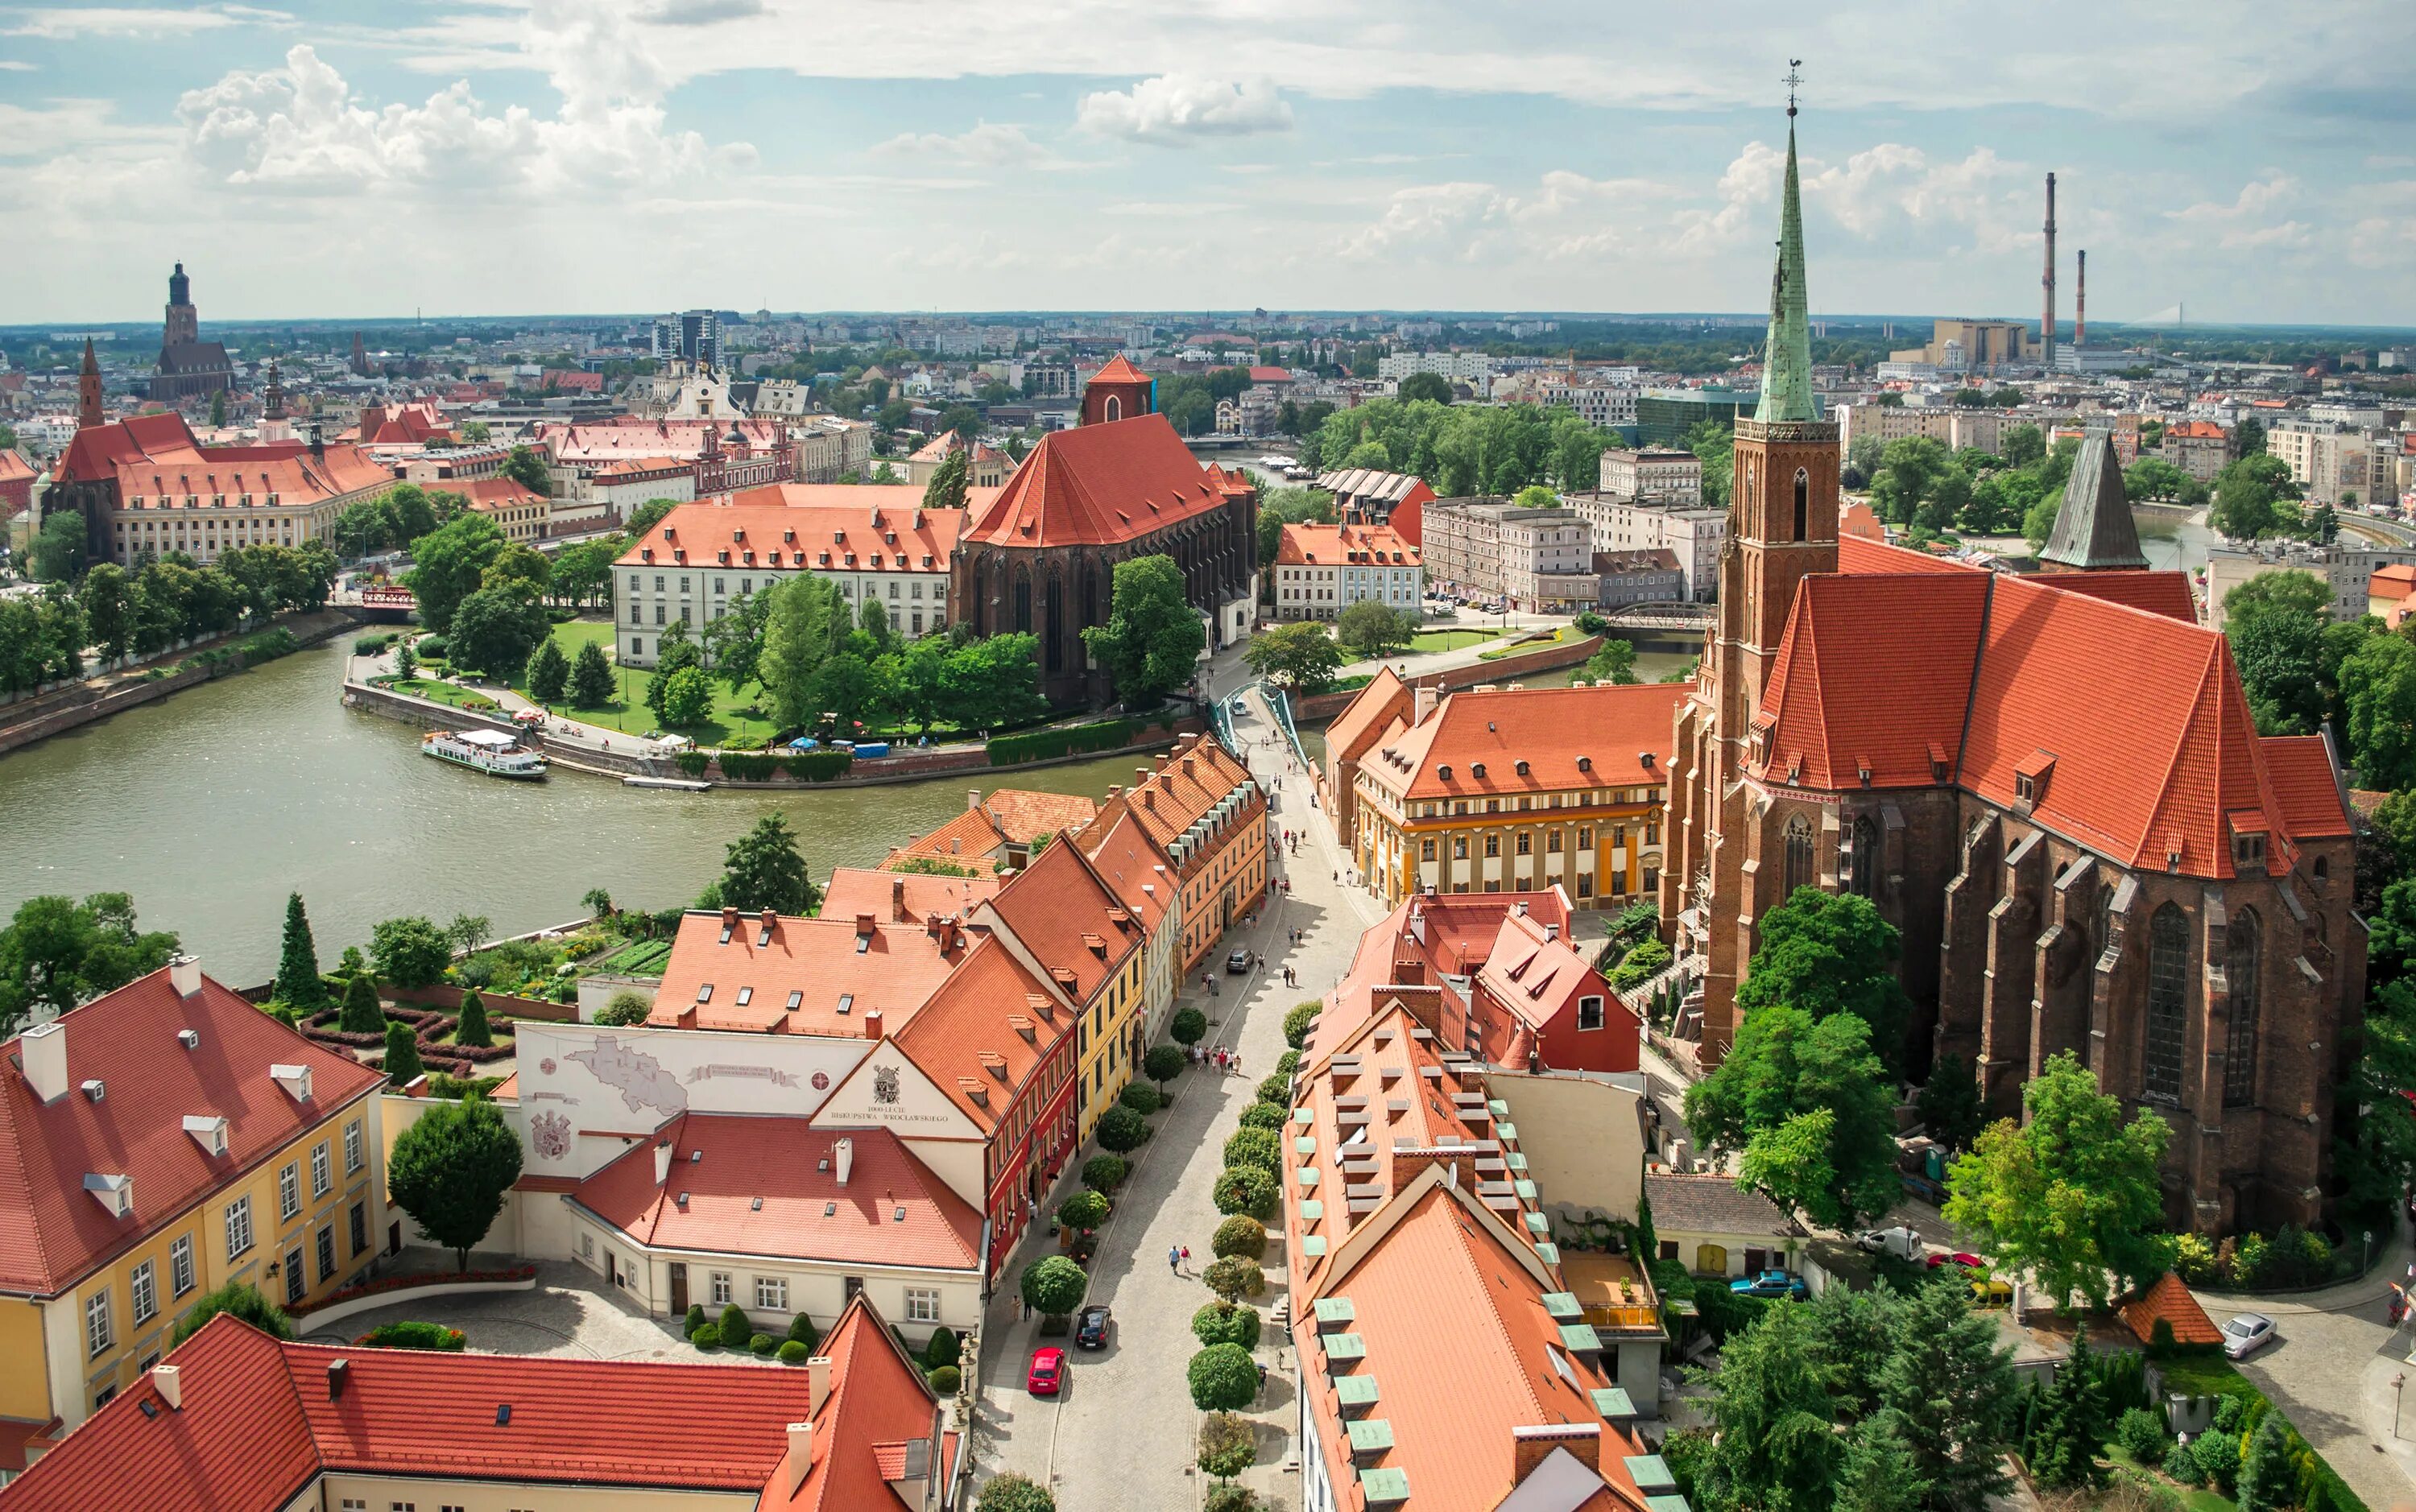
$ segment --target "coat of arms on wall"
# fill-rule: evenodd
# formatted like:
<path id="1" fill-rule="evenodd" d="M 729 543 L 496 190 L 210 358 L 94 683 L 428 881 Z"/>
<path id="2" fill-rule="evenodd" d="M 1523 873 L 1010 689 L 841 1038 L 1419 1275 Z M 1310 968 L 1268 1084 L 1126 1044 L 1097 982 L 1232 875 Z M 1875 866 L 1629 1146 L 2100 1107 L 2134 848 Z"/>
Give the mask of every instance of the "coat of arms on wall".
<path id="1" fill-rule="evenodd" d="M 877 1103 L 895 1104 L 899 1100 L 899 1073 L 898 1068 L 876 1066 L 874 1072 L 873 1093 Z"/>
<path id="2" fill-rule="evenodd" d="M 571 1124 L 566 1116 L 557 1113 L 547 1112 L 539 1115 L 531 1121 L 531 1138 L 534 1148 L 540 1158 L 550 1161 L 560 1160 L 569 1153 L 571 1142 Z"/>

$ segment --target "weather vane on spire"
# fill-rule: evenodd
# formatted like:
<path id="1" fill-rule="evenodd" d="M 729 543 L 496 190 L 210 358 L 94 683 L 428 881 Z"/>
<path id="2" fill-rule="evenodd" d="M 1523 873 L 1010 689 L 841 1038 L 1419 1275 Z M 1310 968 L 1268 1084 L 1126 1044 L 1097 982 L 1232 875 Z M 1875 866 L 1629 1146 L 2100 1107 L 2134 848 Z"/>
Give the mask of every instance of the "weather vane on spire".
<path id="1" fill-rule="evenodd" d="M 1789 89 L 1787 112 L 1790 118 L 1797 114 L 1796 91 L 1801 82 L 1800 67 L 1802 59 L 1789 59 L 1789 72 L 1781 80 Z"/>

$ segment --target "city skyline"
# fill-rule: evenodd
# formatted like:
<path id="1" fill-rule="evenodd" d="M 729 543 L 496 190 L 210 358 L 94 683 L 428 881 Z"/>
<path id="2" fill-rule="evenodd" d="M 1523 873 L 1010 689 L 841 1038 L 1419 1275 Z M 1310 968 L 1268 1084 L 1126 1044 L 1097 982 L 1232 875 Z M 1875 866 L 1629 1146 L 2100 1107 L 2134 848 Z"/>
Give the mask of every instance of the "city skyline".
<path id="1" fill-rule="evenodd" d="M 209 321 L 716 307 L 792 309 L 1333 308 L 1750 311 L 1776 198 L 1787 57 L 1805 57 L 1804 193 L 1815 317 L 1911 310 L 2035 318 L 2044 173 L 2059 173 L 2060 303 L 2069 321 L 2074 250 L 2093 251 L 2091 313 L 2105 328 L 2187 308 L 2194 322 L 2416 323 L 2416 158 L 2378 150 L 2394 117 L 2380 69 L 2416 25 L 2392 7 L 2352 5 L 2293 20 L 2312 45 L 2281 51 L 2195 10 L 2188 25 L 2135 28 L 2155 50 L 2074 47 L 2099 14 L 2052 7 L 2010 37 L 1955 17 L 1852 7 L 1809 19 L 1769 5 L 1648 35 L 1568 9 L 1513 30 L 1487 18 L 1339 7 L 1299 18 L 1240 3 L 1171 16 L 1078 6 L 916 19 L 872 7 L 802 16 L 785 0 L 569 5 L 564 0 L 486 0 L 354 13 L 310 0 L 288 7 L 21 7 L 0 12 L 0 183 L 41 214 L 0 323 L 143 319 L 170 261 L 187 261 Z M 2321 80 L 2296 70 L 2295 55 L 2327 59 Z"/>

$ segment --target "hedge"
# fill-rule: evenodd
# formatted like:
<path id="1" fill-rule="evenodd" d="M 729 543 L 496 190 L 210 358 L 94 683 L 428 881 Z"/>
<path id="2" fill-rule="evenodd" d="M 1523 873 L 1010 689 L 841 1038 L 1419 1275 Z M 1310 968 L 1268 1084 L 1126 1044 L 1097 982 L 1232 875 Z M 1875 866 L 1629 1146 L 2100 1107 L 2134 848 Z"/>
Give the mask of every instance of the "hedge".
<path id="1" fill-rule="evenodd" d="M 436 1324 L 414 1321 L 400 1321 L 382 1325 L 355 1339 L 355 1347 L 415 1349 L 446 1352 L 461 1352 L 465 1345 L 465 1336 L 461 1330 Z"/>
<path id="2" fill-rule="evenodd" d="M 702 778 L 709 767 L 712 758 L 709 754 L 698 751 L 685 750 L 674 754 L 672 761 L 679 770 L 691 778 Z"/>
<path id="3" fill-rule="evenodd" d="M 1048 728 L 995 738 L 988 741 L 987 750 L 991 766 L 1004 766 L 1082 753 L 1109 751 L 1128 745 L 1148 726 L 1136 720 L 1119 719 L 1066 727 Z"/>
<path id="4" fill-rule="evenodd" d="M 779 764 L 791 777 L 808 783 L 825 782 L 846 775 L 851 769 L 853 758 L 852 752 L 817 750 L 810 752 L 792 752 L 779 757 Z"/>
<path id="5" fill-rule="evenodd" d="M 751 782 L 768 781 L 774 776 L 778 766 L 778 757 L 762 754 L 747 754 L 725 750 L 718 754 L 717 760 L 723 775 L 731 780 Z"/>

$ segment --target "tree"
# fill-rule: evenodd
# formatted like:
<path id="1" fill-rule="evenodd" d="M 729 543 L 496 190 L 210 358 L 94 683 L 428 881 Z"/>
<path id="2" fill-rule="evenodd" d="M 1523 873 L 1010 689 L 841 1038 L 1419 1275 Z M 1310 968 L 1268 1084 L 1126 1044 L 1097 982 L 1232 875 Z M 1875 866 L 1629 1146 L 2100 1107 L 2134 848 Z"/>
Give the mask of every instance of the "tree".
<path id="1" fill-rule="evenodd" d="M 1210 1413 L 1202 1419 L 1199 1433 L 1197 1463 L 1203 1472 L 1220 1481 L 1229 1480 L 1257 1462 L 1255 1430 L 1249 1420 L 1230 1413 Z"/>
<path id="2" fill-rule="evenodd" d="M 2323 578 L 2301 569 L 2282 569 L 2260 573 L 2229 591 L 2224 599 L 2225 632 L 2257 725 L 2263 734 L 2306 734 L 2319 727 L 2326 715 L 2325 640 L 2330 619 L 2331 591 Z"/>
<path id="3" fill-rule="evenodd" d="M 686 666 L 657 680 L 662 689 L 659 713 L 664 725 L 673 728 L 687 728 L 706 722 L 712 716 L 714 698 L 711 679 L 701 666 Z"/>
<path id="4" fill-rule="evenodd" d="M 1186 1007 L 1178 1010 L 1170 1021 L 1169 1036 L 1179 1044 L 1186 1046 L 1197 1043 L 1205 1034 L 1208 1025 L 1205 1014 L 1198 1009 Z"/>
<path id="5" fill-rule="evenodd" d="M 1250 1406 L 1259 1393 L 1259 1370 L 1248 1352 L 1231 1342 L 1208 1346 L 1194 1355 L 1186 1369 L 1187 1384 L 1195 1407 L 1203 1412 L 1234 1412 Z"/>
<path id="6" fill-rule="evenodd" d="M 2397 635 L 2368 636 L 2340 666 L 2340 696 L 2346 725 L 2346 756 L 2360 786 L 2395 790 L 2416 786 L 2416 645 Z"/>
<path id="7" fill-rule="evenodd" d="M 582 542 L 566 547 L 552 560 L 549 586 L 554 600 L 581 606 L 597 602 L 609 606 L 612 602 L 612 565 L 626 545 L 626 539 L 617 533 L 596 540 Z"/>
<path id="8" fill-rule="evenodd" d="M 1579 675 L 1595 682 L 1621 685 L 1637 684 L 1640 680 L 1635 670 L 1637 653 L 1633 642 L 1617 638 L 1606 638 L 1599 650 L 1585 664 Z"/>
<path id="9" fill-rule="evenodd" d="M 1263 1295 L 1266 1285 L 1264 1271 L 1256 1260 L 1239 1256 L 1222 1256 L 1210 1263 L 1202 1274 L 1202 1281 L 1215 1295 L 1231 1304 Z"/>
<path id="10" fill-rule="evenodd" d="M 572 708 L 585 710 L 600 708 L 612 702 L 617 690 L 611 664 L 599 643 L 592 641 L 582 645 L 572 666 L 568 692 Z"/>
<path id="11" fill-rule="evenodd" d="M 415 1031 L 411 1025 L 398 1021 L 388 1021 L 385 1026 L 385 1043 L 384 1069 L 388 1079 L 398 1088 L 404 1087 L 425 1073 L 425 1069 L 417 1050 Z"/>
<path id="12" fill-rule="evenodd" d="M 1452 387 L 1448 380 L 1440 374 L 1428 372 L 1412 373 L 1399 381 L 1397 393 L 1400 401 L 1427 400 L 1442 404 L 1452 403 Z"/>
<path id="13" fill-rule="evenodd" d="M 2054 1056 L 2024 1089 L 2025 1121 L 2001 1120 L 1982 1132 L 1971 1151 L 1950 1166 L 1945 1218 L 1981 1238 L 2001 1267 L 2029 1272 L 2061 1310 L 2076 1293 L 2101 1308 L 2112 1294 L 2108 1276 L 2144 1285 L 2164 1270 L 2164 1252 L 2150 1233 L 2160 1221 L 2163 1208 L 2159 1173 L 2169 1130 L 2163 1118 L 2146 1111 L 2125 1124 L 2120 1099 L 2099 1093 L 2095 1076 L 2068 1052 Z"/>
<path id="14" fill-rule="evenodd" d="M 456 607 L 446 639 L 447 658 L 457 666 L 504 679 L 525 666 L 535 648 L 549 638 L 550 625 L 543 609 L 520 592 L 507 589 L 483 588 L 466 596 Z"/>
<path id="15" fill-rule="evenodd" d="M 0 928 L 0 1033 L 11 1032 L 18 1022 L 38 1009 L 59 1014 L 163 966 L 181 946 L 174 933 L 138 931 L 130 894 L 96 892 L 79 902 L 64 895 L 37 895 L 20 905 L 6 928 Z"/>
<path id="16" fill-rule="evenodd" d="M 410 642 L 406 641 L 397 646 L 394 663 L 396 679 L 409 681 L 415 677 L 418 667 L 417 655 Z"/>
<path id="17" fill-rule="evenodd" d="M 1214 1232 L 1211 1247 L 1212 1252 L 1220 1257 L 1231 1256 L 1244 1258 L 1255 1263 L 1263 1258 L 1268 1242 L 1267 1231 L 1263 1223 L 1246 1215 L 1232 1215 L 1224 1219 Z"/>
<path id="18" fill-rule="evenodd" d="M 1996 1323 L 1971 1309 L 1966 1290 L 1949 1278 L 1920 1286 L 1893 1303 L 1892 1347 L 1872 1379 L 1880 1415 L 1888 1420 L 1916 1479 L 1925 1488 L 1920 1501 L 1935 1512 L 1981 1512 L 2011 1486 L 2001 1462 L 2016 1437 L 2018 1392 L 2011 1348 L 2000 1346 Z"/>
<path id="19" fill-rule="evenodd" d="M 2268 1410 L 2251 1437 L 2238 1484 L 2240 1512 L 2279 1512 L 2297 1504 L 2298 1475 L 2292 1461 L 2289 1433 L 2281 1413 Z"/>
<path id="20" fill-rule="evenodd" d="M 551 585 L 553 566 L 547 557 L 525 544 L 514 542 L 508 544 L 481 575 L 481 587 L 516 591 L 532 600 L 543 597 Z"/>
<path id="21" fill-rule="evenodd" d="M 978 1512 L 1056 1512 L 1056 1505 L 1051 1492 L 1020 1474 L 1008 1473 L 996 1475 L 985 1483 L 979 1495 Z"/>
<path id="22" fill-rule="evenodd" d="M 1097 1190 L 1085 1188 L 1071 1193 L 1061 1203 L 1057 1212 L 1057 1220 L 1062 1227 L 1074 1230 L 1095 1230 L 1106 1221 L 1111 1209 L 1109 1199 Z"/>
<path id="23" fill-rule="evenodd" d="M 1701 496 L 1706 504 L 1724 507 L 1729 503 L 1732 478 L 1733 456 L 1733 425 L 1714 420 L 1705 420 L 1689 428 L 1683 444 L 1701 461 Z"/>
<path id="24" fill-rule="evenodd" d="M 1027 1306 L 1046 1319 L 1063 1320 L 1080 1307 L 1087 1293 L 1089 1277 L 1074 1261 L 1063 1255 L 1048 1255 L 1029 1264 L 1022 1272 L 1019 1285 L 1019 1294 Z"/>
<path id="25" fill-rule="evenodd" d="M 963 509 L 966 505 L 969 478 L 970 438 L 966 444 L 951 449 L 927 482 L 923 502 L 925 507 L 932 509 Z"/>
<path id="26" fill-rule="evenodd" d="M 486 1236 L 521 1167 L 521 1142 L 490 1101 L 475 1096 L 431 1107 L 395 1139 L 387 1168 L 389 1192 L 428 1238 L 456 1252 L 458 1268 L 466 1271 L 468 1252 Z"/>
<path id="27" fill-rule="evenodd" d="M 126 656 L 131 648 L 135 627 L 131 582 L 124 569 L 110 561 L 96 563 L 85 575 L 76 597 L 76 606 L 83 619 L 86 636 L 106 659 L 113 661 Z"/>
<path id="28" fill-rule="evenodd" d="M 1684 1117 L 1699 1142 L 1716 1156 L 1743 1155 L 1748 1174 L 1740 1185 L 1758 1186 L 1782 1205 L 1801 1208 L 1825 1226 L 1847 1228 L 1862 1216 L 1886 1210 L 1897 1193 L 1892 1084 L 1869 1044 L 1869 1025 L 1857 1014 L 1838 1011 L 1818 1021 L 1792 1005 L 1771 1005 L 1747 1014 L 1728 1058 L 1685 1094 Z"/>
<path id="29" fill-rule="evenodd" d="M 2229 538 L 2250 540 L 2275 532 L 2282 521 L 2276 502 L 2298 498 L 2299 489 L 2290 476 L 2288 464 L 2278 457 L 2263 453 L 2239 457 L 2217 473 L 2208 524 Z"/>
<path id="30" fill-rule="evenodd" d="M 1224 1162 L 1228 1166 L 1257 1165 L 1272 1173 L 1279 1172 L 1283 1164 L 1281 1147 L 1276 1135 L 1265 1130 L 1244 1127 L 1229 1137 L 1223 1148 Z"/>
<path id="31" fill-rule="evenodd" d="M 75 583 L 85 564 L 86 533 L 83 515 L 62 509 L 44 517 L 32 548 L 33 576 L 47 583 Z"/>
<path id="32" fill-rule="evenodd" d="M 550 496 L 552 491 L 551 480 L 543 457 L 528 445 L 515 444 L 499 469 L 499 475 L 514 482 L 541 496 Z"/>
<path id="33" fill-rule="evenodd" d="M 595 1022 L 605 1026 L 629 1026 L 645 1023 L 650 1015 L 650 1007 L 645 999 L 633 992 L 624 991 L 615 994 L 596 1014 Z"/>
<path id="34" fill-rule="evenodd" d="M 1162 1092 L 1166 1085 L 1181 1074 L 1187 1061 L 1183 1051 L 1174 1045 L 1162 1044 L 1150 1048 L 1144 1055 L 1141 1069 L 1144 1075 L 1158 1085 Z"/>
<path id="35" fill-rule="evenodd" d="M 765 908 L 792 916 L 808 916 L 819 906 L 820 895 L 784 816 L 776 813 L 762 817 L 748 833 L 728 846 L 720 883 L 723 906 L 736 907 L 743 913 L 754 913 Z"/>
<path id="36" fill-rule="evenodd" d="M 1323 624 L 1312 620 L 1279 625 L 1261 632 L 1252 638 L 1245 651 L 1245 664 L 1261 676 L 1285 682 L 1303 694 L 1321 694 L 1333 686 L 1344 663 L 1343 651 Z"/>
<path id="37" fill-rule="evenodd" d="M 313 940 L 302 896 L 296 891 L 289 895 L 280 951 L 280 960 L 271 996 L 300 1013 L 315 1012 L 326 1005 L 328 995 L 319 971 Z"/>
<path id="38" fill-rule="evenodd" d="M 566 694 L 570 669 L 569 661 L 564 654 L 558 642 L 549 635 L 540 642 L 526 666 L 525 677 L 529 696 L 541 704 L 550 705 L 560 702 Z"/>
<path id="39" fill-rule="evenodd" d="M 813 720 L 823 707 L 814 701 L 813 681 L 823 663 L 842 645 L 853 620 L 836 585 L 810 575 L 797 575 L 763 591 L 768 600 L 758 675 L 769 697 L 776 723 L 785 728 L 802 727 Z"/>
<path id="40" fill-rule="evenodd" d="M 379 978 L 404 988 L 429 987 L 441 979 L 452 954 L 445 934 L 425 917 L 410 916 L 385 921 L 373 927 L 370 954 Z"/>
<path id="41" fill-rule="evenodd" d="M 1413 642 L 1419 626 L 1415 615 L 1372 600 L 1363 600 L 1343 609 L 1335 625 L 1338 639 L 1364 657 L 1380 657 L 1406 651 Z"/>
<path id="42" fill-rule="evenodd" d="M 2076 1331 L 2071 1352 L 2039 1391 L 2023 1449 L 2031 1478 L 2041 1486 L 2059 1489 L 2102 1485 L 2106 1474 L 2095 1459 L 2111 1427 L 2100 1375 L 2084 1324 Z"/>
<path id="43" fill-rule="evenodd" d="M 770 607 L 768 592 L 741 594 L 724 613 L 705 625 L 702 639 L 710 665 L 734 696 L 741 693 L 748 684 L 760 681 L 762 653 Z"/>
<path id="44" fill-rule="evenodd" d="M 1098 1140 L 1103 1149 L 1121 1155 L 1136 1149 L 1152 1135 L 1145 1117 L 1129 1107 L 1119 1103 L 1102 1115 L 1096 1126 Z"/>
<path id="45" fill-rule="evenodd" d="M 2334 1163 L 2344 1178 L 2343 1217 L 2346 1224 L 2389 1213 L 2416 1177 L 2416 1107 L 2401 1092 L 2416 1085 L 2416 983 L 2404 976 L 2376 989 L 2367 1002 L 2359 1057 L 2343 1095 L 2359 1111 L 2349 1138 L 2340 1144 Z M 2393 892 L 2416 891 L 2416 877 L 2393 884 Z M 2401 925 L 2403 948 L 2407 930 Z"/>
<path id="46" fill-rule="evenodd" d="M 1901 936 L 1865 897 L 1852 893 L 1833 894 L 1807 885 L 1763 916 L 1746 980 L 1738 986 L 1737 1006 L 1744 1014 L 1781 1003 L 1802 1009 L 1817 1021 L 1837 1012 L 1851 1012 L 1865 1022 L 1882 1062 L 1893 1070 L 1901 1065 L 1905 1032 L 1911 1006 L 1895 973 L 1901 955 Z"/>
<path id="47" fill-rule="evenodd" d="M 1212 1188 L 1212 1197 L 1219 1212 L 1228 1215 L 1245 1215 L 1264 1220 L 1274 1214 L 1278 1191 L 1275 1175 L 1262 1166 L 1250 1164 L 1227 1167 L 1220 1175 Z"/>
<path id="48" fill-rule="evenodd" d="M 459 516 L 409 543 L 414 564 L 403 579 L 415 593 L 422 623 L 441 634 L 449 634 L 457 606 L 481 589 L 484 571 L 503 551 L 506 542 L 500 530 L 488 516 L 471 512 Z"/>
<path id="49" fill-rule="evenodd" d="M 290 1341 L 294 1336 L 289 1316 L 249 1282 L 232 1282 L 201 1295 L 173 1330 L 171 1347 L 184 1343 L 214 1317 L 225 1312 L 276 1339 Z"/>
<path id="50" fill-rule="evenodd" d="M 352 977 L 347 984 L 338 1027 L 344 1032 L 357 1034 L 385 1034 L 386 1023 L 374 975 L 363 972 Z"/>
<path id="51" fill-rule="evenodd" d="M 493 1042 L 491 1029 L 484 1002 L 476 990 L 465 990 L 461 1002 L 453 1042 L 457 1045 L 480 1048 L 491 1047 Z"/>
<path id="52" fill-rule="evenodd" d="M 1919 1477 L 1914 1458 L 1893 1418 L 1882 1416 L 1859 1421 L 1846 1436 L 1834 1512 L 1918 1512 L 1929 1504 L 1931 1486 Z"/>
<path id="53" fill-rule="evenodd" d="M 626 522 L 625 531 L 633 543 L 642 540 L 674 509 L 679 507 L 679 502 L 665 497 L 646 501 L 631 511 Z"/>
<path id="54" fill-rule="evenodd" d="M 1783 1300 L 1771 1307 L 1748 1328 L 1729 1338 L 1718 1369 L 1700 1377 L 1711 1388 L 1710 1415 L 1717 1432 L 1697 1474 L 1695 1501 L 1708 1512 L 1828 1512 L 1841 1447 L 1833 1430 L 1828 1382 L 1813 1353 L 1809 1309 Z"/>
<path id="55" fill-rule="evenodd" d="M 1113 569 L 1110 613 L 1107 624 L 1083 627 L 1082 634 L 1088 650 L 1108 667 L 1116 692 L 1128 708 L 1149 708 L 1191 679 L 1199 654 L 1206 647 L 1206 629 L 1187 601 L 1183 576 L 1170 556 L 1157 555 L 1119 561 Z"/>
<path id="56" fill-rule="evenodd" d="M 1928 1079 L 1916 1097 L 1916 1107 L 1929 1137 L 1946 1147 L 1949 1153 L 1960 1153 L 1975 1140 L 1985 1124 L 1985 1110 L 1974 1069 L 1958 1055 L 1946 1051 L 1934 1060 Z"/>

